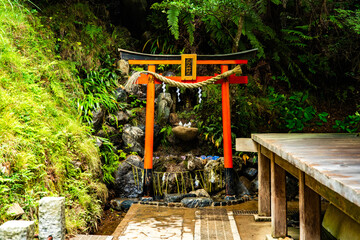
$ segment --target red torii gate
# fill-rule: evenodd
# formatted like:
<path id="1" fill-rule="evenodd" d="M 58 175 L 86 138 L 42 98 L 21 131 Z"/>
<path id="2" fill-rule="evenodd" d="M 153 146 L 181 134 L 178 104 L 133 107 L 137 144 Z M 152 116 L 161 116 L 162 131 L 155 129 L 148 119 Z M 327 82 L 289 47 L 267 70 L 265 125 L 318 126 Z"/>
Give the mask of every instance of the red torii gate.
<path id="1" fill-rule="evenodd" d="M 214 64 L 221 65 L 221 73 L 228 72 L 228 64 L 247 64 L 249 58 L 253 57 L 258 49 L 255 49 L 231 54 L 211 55 L 181 54 L 183 55 L 162 55 L 146 54 L 120 49 L 120 53 L 121 59 L 127 60 L 130 65 L 148 65 L 148 71 L 155 73 L 156 69 L 155 65 L 162 64 L 181 64 L 181 77 L 166 77 L 177 82 L 194 83 L 203 82 L 215 76 L 196 76 L 196 66 L 199 64 Z M 152 75 L 141 74 L 136 83 L 139 84 L 147 84 L 146 124 L 145 125 L 145 140 L 144 169 L 143 200 L 152 200 L 153 192 L 153 181 L 152 177 L 153 161 L 154 116 L 155 84 L 161 84 L 161 82 Z M 234 195 L 234 191 L 232 187 L 233 164 L 232 157 L 231 127 L 230 108 L 230 103 L 229 84 L 246 84 L 248 80 L 247 76 L 236 76 L 233 74 L 226 78 L 214 82 L 222 85 L 222 110 L 223 132 L 224 160 L 226 191 L 226 198 L 230 199 Z"/>

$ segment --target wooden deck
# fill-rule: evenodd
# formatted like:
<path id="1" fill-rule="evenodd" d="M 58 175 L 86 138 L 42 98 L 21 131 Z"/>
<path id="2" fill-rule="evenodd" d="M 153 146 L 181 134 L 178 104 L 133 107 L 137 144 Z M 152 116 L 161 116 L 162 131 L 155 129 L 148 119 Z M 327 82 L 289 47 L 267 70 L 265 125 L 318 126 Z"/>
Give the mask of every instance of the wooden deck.
<path id="1" fill-rule="evenodd" d="M 285 170 L 299 179 L 300 221 L 302 219 L 300 235 L 305 234 L 310 235 L 303 235 L 303 239 L 317 239 L 320 224 L 318 220 L 320 219 L 319 208 L 320 195 L 332 203 L 360 224 L 360 137 L 355 134 L 253 134 L 252 139 L 258 144 L 259 160 L 259 212 L 266 216 L 271 214 L 273 223 L 272 230 L 273 237 L 278 237 L 286 235 L 286 222 L 285 185 Z"/>

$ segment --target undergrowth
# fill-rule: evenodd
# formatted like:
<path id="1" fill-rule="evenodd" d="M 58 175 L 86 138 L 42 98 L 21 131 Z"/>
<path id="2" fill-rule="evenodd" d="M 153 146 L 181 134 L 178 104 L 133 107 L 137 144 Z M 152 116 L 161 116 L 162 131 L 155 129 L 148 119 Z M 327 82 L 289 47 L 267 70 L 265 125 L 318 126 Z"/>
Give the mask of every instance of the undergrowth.
<path id="1" fill-rule="evenodd" d="M 82 92 L 76 77 L 77 72 L 73 64 L 62 60 L 57 53 L 57 44 L 52 31 L 41 23 L 35 10 L 30 11 L 18 1 L 10 1 L 0 0 L 0 142 L 0 223 L 14 218 L 6 213 L 7 209 L 14 203 L 19 203 L 25 212 L 21 219 L 37 221 L 37 205 L 40 198 L 46 196 L 66 196 L 66 224 L 68 232 L 85 231 L 95 227 L 102 211 L 101 205 L 107 197 L 107 190 L 105 185 L 98 180 L 101 175 L 101 169 L 99 152 L 90 136 L 90 129 L 82 124 L 77 117 L 74 100 L 82 96 Z"/>

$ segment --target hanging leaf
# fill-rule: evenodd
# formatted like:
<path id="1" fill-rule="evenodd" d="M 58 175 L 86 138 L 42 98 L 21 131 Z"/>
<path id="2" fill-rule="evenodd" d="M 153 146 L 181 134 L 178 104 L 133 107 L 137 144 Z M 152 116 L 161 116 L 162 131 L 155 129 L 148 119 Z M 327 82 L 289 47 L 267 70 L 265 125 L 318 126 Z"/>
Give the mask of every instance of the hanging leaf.
<path id="1" fill-rule="evenodd" d="M 242 158 L 244 162 L 245 165 L 246 163 L 246 162 L 249 158 L 250 157 L 246 154 L 243 154 Z"/>

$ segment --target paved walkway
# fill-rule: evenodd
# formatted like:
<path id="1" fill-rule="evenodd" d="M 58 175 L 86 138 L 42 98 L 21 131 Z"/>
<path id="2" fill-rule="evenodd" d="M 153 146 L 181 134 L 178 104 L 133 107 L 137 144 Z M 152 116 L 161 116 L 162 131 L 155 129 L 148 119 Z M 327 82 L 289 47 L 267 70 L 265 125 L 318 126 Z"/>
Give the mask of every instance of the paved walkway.
<path id="1" fill-rule="evenodd" d="M 173 208 L 135 204 L 131 208 L 121 223 L 112 235 L 120 240 L 141 239 L 174 239 L 178 240 L 182 239 L 191 240 L 209 239 L 216 240 L 239 240 L 240 236 L 236 226 L 232 211 L 228 211 L 224 208 L 217 207 L 200 209 L 178 208 Z"/>
<path id="2" fill-rule="evenodd" d="M 113 233 L 112 236 L 84 236 L 78 235 L 74 240 L 93 240 L 97 239 L 106 240 L 134 240 L 138 239 L 155 240 L 160 240 L 164 239 L 169 240 L 182 240 L 221 240 L 264 240 L 266 234 L 271 233 L 271 229 L 270 222 L 255 222 L 253 214 L 256 213 L 257 205 L 257 201 L 250 201 L 241 204 L 222 207 L 211 207 L 190 209 L 192 208 L 161 207 L 149 205 L 133 204 L 123 220 Z M 297 209 L 294 206 L 290 205 L 290 209 Z M 293 233 L 290 234 L 294 237 Z"/>

